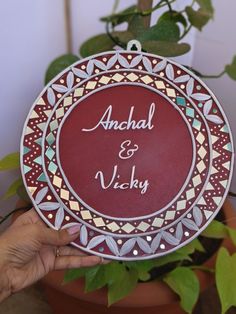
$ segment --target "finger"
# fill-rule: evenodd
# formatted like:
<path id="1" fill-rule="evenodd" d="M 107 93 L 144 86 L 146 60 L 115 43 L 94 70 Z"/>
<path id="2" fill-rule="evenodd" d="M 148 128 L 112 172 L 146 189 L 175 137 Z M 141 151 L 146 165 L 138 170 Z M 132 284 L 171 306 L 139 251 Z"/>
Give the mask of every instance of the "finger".
<path id="1" fill-rule="evenodd" d="M 14 225 L 22 225 L 31 223 L 35 224 L 36 223 L 43 225 L 45 224 L 42 221 L 42 220 L 34 208 L 31 209 L 21 215 L 15 220 Z"/>
<path id="2" fill-rule="evenodd" d="M 37 226 L 37 235 L 42 244 L 57 246 L 63 246 L 70 243 L 78 237 L 80 228 L 80 224 L 76 224 L 66 229 L 59 230 L 55 230 L 39 226 Z"/>
<path id="3" fill-rule="evenodd" d="M 60 256 L 92 256 L 88 254 L 87 253 L 82 251 L 77 248 L 75 248 L 68 246 L 64 246 L 62 247 L 58 247 Z M 102 256 L 101 258 L 101 264 L 108 264 L 112 261 L 108 259 L 104 259 Z"/>
<path id="4" fill-rule="evenodd" d="M 85 257 L 77 256 L 60 256 L 56 258 L 55 263 L 55 270 L 71 269 L 76 268 L 85 267 L 89 267 L 97 265 L 102 263 L 102 258 L 97 256 L 83 256 Z"/>
<path id="5" fill-rule="evenodd" d="M 87 256 L 87 254 L 86 253 L 79 250 L 79 249 L 68 246 L 62 246 L 58 248 L 59 250 L 60 257 L 61 256 Z"/>

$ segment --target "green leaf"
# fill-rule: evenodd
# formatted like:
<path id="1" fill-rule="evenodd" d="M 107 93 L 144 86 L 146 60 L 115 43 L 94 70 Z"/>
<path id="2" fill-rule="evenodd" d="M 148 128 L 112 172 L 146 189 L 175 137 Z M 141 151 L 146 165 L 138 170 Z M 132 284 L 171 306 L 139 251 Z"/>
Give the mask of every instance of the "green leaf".
<path id="1" fill-rule="evenodd" d="M 156 260 L 154 259 L 150 259 L 152 260 L 135 261 L 127 262 L 123 262 L 126 267 L 128 267 L 128 269 L 136 269 L 138 273 L 138 279 L 143 280 L 141 281 L 146 281 L 150 279 L 150 275 L 149 271 L 153 268 L 156 267 Z"/>
<path id="2" fill-rule="evenodd" d="M 16 152 L 9 154 L 4 157 L 0 160 L 0 171 L 3 171 L 16 169 L 20 167 L 20 156 L 19 152 Z"/>
<path id="3" fill-rule="evenodd" d="M 231 228 L 223 223 L 216 220 L 213 220 L 210 224 L 201 234 L 201 235 L 206 237 L 220 239 L 228 237 L 230 237 L 235 246 L 236 244 L 236 230 Z"/>
<path id="4" fill-rule="evenodd" d="M 163 280 L 168 284 L 173 291 L 179 295 L 181 307 L 188 313 L 192 313 L 192 311 L 198 299 L 200 290 L 199 283 L 198 279 L 195 273 L 190 269 L 186 267 L 177 267 L 172 271 L 165 276 Z"/>
<path id="5" fill-rule="evenodd" d="M 214 12 L 214 8 L 213 8 L 211 0 L 197 0 L 198 6 L 199 4 L 199 8 L 198 10 L 194 10 L 192 7 L 188 6 L 185 9 L 187 15 L 190 23 L 199 30 L 201 31 L 204 25 L 205 26 L 209 21 L 209 20 L 213 18 Z"/>
<path id="6" fill-rule="evenodd" d="M 136 38 L 137 38 L 143 34 L 146 30 L 145 26 L 144 28 L 143 18 L 139 15 L 134 15 L 130 20 L 128 28 L 128 31 L 132 33 L 133 35 L 133 39 Z"/>
<path id="7" fill-rule="evenodd" d="M 187 255 L 189 255 L 195 252 L 196 250 L 201 252 L 205 252 L 205 250 L 200 241 L 196 238 L 186 245 L 177 250 L 176 252 Z"/>
<path id="8" fill-rule="evenodd" d="M 158 21 L 167 20 L 171 20 L 176 23 L 181 23 L 186 29 L 187 25 L 187 21 L 183 14 L 179 13 L 181 12 L 173 11 L 166 11 L 165 13 L 161 15 Z"/>
<path id="9" fill-rule="evenodd" d="M 120 24 L 124 22 L 128 22 L 133 16 L 132 12 L 133 13 L 137 12 L 137 6 L 135 5 L 133 5 L 118 13 L 103 17 L 100 20 L 104 22 L 111 22 L 113 26 L 119 25 Z"/>
<path id="10" fill-rule="evenodd" d="M 212 14 L 208 11 L 205 10 L 201 8 L 197 9 L 199 10 L 194 10 L 192 7 L 188 6 L 185 9 L 187 15 L 190 23 L 199 30 L 201 31 L 203 27 L 207 24 L 212 17 Z"/>
<path id="11" fill-rule="evenodd" d="M 179 261 L 188 260 L 192 261 L 191 260 L 191 259 L 188 255 L 184 253 L 178 252 L 179 250 L 159 258 L 155 260 L 155 266 L 158 267 L 171 263 Z"/>
<path id="12" fill-rule="evenodd" d="M 201 234 L 201 235 L 206 237 L 220 239 L 220 238 L 224 238 L 228 236 L 227 229 L 227 227 L 222 223 L 216 220 L 213 220 L 208 226 Z"/>
<path id="13" fill-rule="evenodd" d="M 176 43 L 172 42 L 156 41 L 146 41 L 142 43 L 143 50 L 144 48 L 147 52 L 155 54 L 166 57 L 173 57 L 177 56 L 182 55 L 190 51 L 190 45 L 186 43 Z"/>
<path id="14" fill-rule="evenodd" d="M 123 298 L 132 292 L 135 287 L 136 287 L 138 279 L 138 274 L 137 270 L 133 269 L 127 270 L 124 268 L 118 279 L 110 284 L 109 283 L 108 290 L 108 304 L 109 306 Z"/>
<path id="15" fill-rule="evenodd" d="M 107 284 L 107 279 L 106 274 L 105 265 L 98 265 L 94 267 L 91 267 L 88 271 L 87 269 L 86 275 L 85 292 L 88 292 L 93 291 L 97 289 L 99 289 L 103 287 Z"/>
<path id="16" fill-rule="evenodd" d="M 222 247 L 221 247 L 218 253 L 216 263 L 216 284 L 220 299 L 222 308 L 222 313 L 226 313 L 227 310 L 232 306 L 236 306 L 236 295 L 235 291 L 236 273 L 236 254 L 231 255 L 230 257 L 229 253 L 226 248 Z"/>
<path id="17" fill-rule="evenodd" d="M 82 57 L 87 57 L 91 55 L 106 51 L 111 50 L 112 50 L 115 45 L 115 44 L 110 38 L 107 34 L 100 34 L 91 38 L 83 43 L 80 48 L 80 53 Z"/>
<path id="18" fill-rule="evenodd" d="M 178 26 L 174 21 L 170 20 L 161 20 L 155 25 L 149 28 L 145 31 L 140 34 L 141 35 L 136 38 L 141 42 L 150 41 L 156 41 L 173 42 L 177 42 L 179 39 L 180 35 L 180 31 Z"/>
<path id="19" fill-rule="evenodd" d="M 127 44 L 128 42 L 129 41 L 133 39 L 134 37 L 134 36 L 131 32 L 127 31 L 121 31 L 123 32 L 119 31 L 121 32 L 112 32 L 111 35 L 115 38 L 122 42 L 122 43 Z M 113 44 L 114 46 L 114 43 Z"/>
<path id="20" fill-rule="evenodd" d="M 236 56 L 234 56 L 234 57 L 231 64 L 227 65 L 226 64 L 225 70 L 227 74 L 228 74 L 231 79 L 236 80 Z"/>
<path id="21" fill-rule="evenodd" d="M 210 0 L 197 0 L 197 1 L 199 5 L 203 10 L 208 12 L 213 18 L 214 10 L 214 9 L 212 5 L 212 1 Z"/>
<path id="22" fill-rule="evenodd" d="M 83 267 L 76 269 L 72 269 L 66 270 L 64 275 L 63 282 L 64 284 L 78 279 L 85 276 L 87 271 L 89 271 L 90 268 L 88 267 Z"/>
<path id="23" fill-rule="evenodd" d="M 66 54 L 57 58 L 53 61 L 50 64 L 47 69 L 45 76 L 45 85 L 50 81 L 58 74 L 63 70 L 72 64 L 79 60 L 78 56 L 71 54 Z"/>
<path id="24" fill-rule="evenodd" d="M 192 243 L 194 247 L 194 250 L 196 250 L 200 252 L 203 252 L 204 254 L 205 250 L 203 246 L 200 241 L 196 238 L 196 239 L 193 240 Z"/>
<path id="25" fill-rule="evenodd" d="M 112 284 L 112 283 L 117 281 L 122 275 L 125 270 L 126 272 L 126 269 L 125 264 L 120 262 L 115 261 L 109 262 L 111 263 L 106 264 L 106 277 L 107 283 L 108 285 Z"/>
<path id="26" fill-rule="evenodd" d="M 20 177 L 11 184 L 6 192 L 3 197 L 5 199 L 7 199 L 12 196 L 18 193 L 17 192 L 17 191 L 20 186 L 23 186 L 23 181 L 21 177 Z"/>
<path id="27" fill-rule="evenodd" d="M 236 246 L 236 230 L 229 227 L 227 227 L 227 230 L 230 237 L 234 245 Z"/>
<path id="28" fill-rule="evenodd" d="M 123 264 L 130 269 L 133 268 L 134 268 L 143 272 L 146 272 L 150 270 L 154 267 L 156 266 L 155 263 L 155 259 L 149 259 L 151 260 L 134 261 L 124 261 Z"/>

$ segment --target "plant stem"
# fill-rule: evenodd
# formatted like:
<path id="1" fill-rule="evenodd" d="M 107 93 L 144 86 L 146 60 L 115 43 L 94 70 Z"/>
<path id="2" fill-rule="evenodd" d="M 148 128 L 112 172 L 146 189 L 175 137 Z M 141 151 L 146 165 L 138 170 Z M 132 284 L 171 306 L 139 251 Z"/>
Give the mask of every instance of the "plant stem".
<path id="1" fill-rule="evenodd" d="M 0 224 L 1 224 L 9 218 L 13 213 L 18 211 L 21 210 L 28 210 L 32 208 L 32 205 L 28 205 L 28 206 L 17 208 L 13 210 L 2 218 L 0 222 Z"/>
<path id="2" fill-rule="evenodd" d="M 141 14 L 142 16 L 149 15 L 156 10 L 162 7 L 165 7 L 163 6 L 169 5 L 175 2 L 177 0 L 169 0 L 168 3 L 168 4 L 167 3 L 167 1 L 166 0 L 162 0 L 158 2 L 152 9 L 141 12 L 136 12 L 136 14 Z"/>
<path id="3" fill-rule="evenodd" d="M 112 11 L 112 15 L 115 13 L 119 5 L 120 0 L 115 0 L 114 4 L 113 5 Z"/>
<path id="4" fill-rule="evenodd" d="M 188 34 L 192 27 L 192 25 L 189 25 L 185 30 L 181 36 L 180 36 L 179 40 L 181 40 Z"/>
<path id="5" fill-rule="evenodd" d="M 195 269 L 198 270 L 202 270 L 208 272 L 213 273 L 216 271 L 214 269 L 199 265 L 194 265 L 189 267 L 193 270 Z"/>
<path id="6" fill-rule="evenodd" d="M 153 5 L 153 0 L 138 0 L 137 6 L 138 10 L 142 12 L 147 10 L 151 10 Z M 143 17 L 143 23 L 145 28 L 148 28 L 150 26 L 151 16 L 152 15 L 147 15 Z"/>
<path id="7" fill-rule="evenodd" d="M 71 4 L 70 0 L 64 0 L 64 9 L 65 27 L 66 42 L 67 46 L 67 53 L 72 53 L 72 37 L 71 20 Z"/>
<path id="8" fill-rule="evenodd" d="M 173 10 L 172 9 L 171 4 L 169 0 L 165 0 L 166 3 L 169 9 L 169 11 L 172 15 Z"/>
<path id="9" fill-rule="evenodd" d="M 119 40 L 118 40 L 114 37 L 113 36 L 109 29 L 109 22 L 107 22 L 106 25 L 106 32 L 108 36 L 114 43 L 114 44 L 119 46 L 125 49 L 126 48 L 126 44 L 125 44 Z"/>
<path id="10" fill-rule="evenodd" d="M 156 11 L 158 9 L 167 5 L 168 4 L 164 1 L 166 0 L 160 0 L 155 6 L 148 10 L 142 11 L 136 9 L 135 11 L 131 12 L 122 13 L 112 14 L 108 17 L 114 17 L 112 18 L 119 17 L 126 17 L 136 15 L 147 16 L 152 14 L 152 12 Z M 168 0 L 169 4 L 173 3 L 177 0 Z"/>
<path id="11" fill-rule="evenodd" d="M 231 191 L 230 192 L 229 190 L 228 195 L 232 197 L 236 197 L 236 193 L 235 193 Z"/>

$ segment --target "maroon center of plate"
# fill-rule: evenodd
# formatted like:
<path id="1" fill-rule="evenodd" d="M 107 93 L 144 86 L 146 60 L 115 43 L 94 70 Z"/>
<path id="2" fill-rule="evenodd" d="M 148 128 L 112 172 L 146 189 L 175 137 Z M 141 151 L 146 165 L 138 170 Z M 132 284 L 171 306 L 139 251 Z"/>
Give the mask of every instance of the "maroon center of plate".
<path id="1" fill-rule="evenodd" d="M 192 139 L 186 123 L 177 109 L 165 98 L 153 91 L 144 87 L 131 85 L 120 85 L 107 88 L 91 94 L 74 107 L 67 117 L 61 129 L 59 143 L 59 155 L 62 169 L 69 184 L 85 207 L 90 207 L 102 214 L 113 217 L 122 218 L 129 218 L 145 216 L 156 212 L 170 203 L 178 194 L 185 182 L 191 167 L 193 156 Z"/>

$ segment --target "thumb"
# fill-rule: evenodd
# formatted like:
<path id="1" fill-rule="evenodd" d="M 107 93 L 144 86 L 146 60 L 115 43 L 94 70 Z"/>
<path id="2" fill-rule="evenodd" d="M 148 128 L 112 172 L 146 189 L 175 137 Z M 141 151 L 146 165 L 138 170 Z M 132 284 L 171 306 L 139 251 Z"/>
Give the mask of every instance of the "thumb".
<path id="1" fill-rule="evenodd" d="M 74 240 L 78 237 L 80 228 L 80 224 L 76 224 L 66 229 L 59 230 L 55 230 L 47 228 L 42 228 L 41 232 L 40 233 L 40 240 L 43 244 L 59 246 L 68 244 Z"/>

